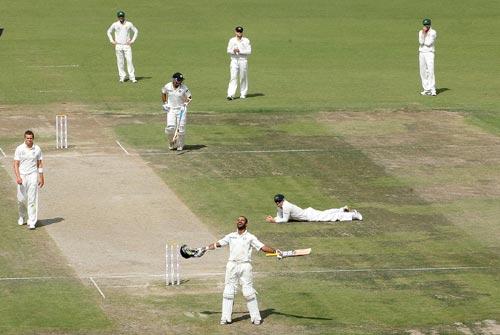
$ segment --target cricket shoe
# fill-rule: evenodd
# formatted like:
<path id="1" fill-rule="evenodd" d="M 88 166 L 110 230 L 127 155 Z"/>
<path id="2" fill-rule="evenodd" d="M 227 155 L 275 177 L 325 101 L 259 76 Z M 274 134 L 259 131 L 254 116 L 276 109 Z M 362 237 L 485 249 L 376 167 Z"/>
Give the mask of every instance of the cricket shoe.
<path id="1" fill-rule="evenodd" d="M 230 101 L 234 99 L 232 96 L 228 96 L 226 99 Z"/>
<path id="2" fill-rule="evenodd" d="M 241 99 L 246 99 L 246 96 L 245 95 L 241 95 L 240 98 Z"/>
<path id="3" fill-rule="evenodd" d="M 261 320 L 254 320 L 252 323 L 255 325 L 260 325 L 261 324 Z"/>
<path id="4" fill-rule="evenodd" d="M 28 226 L 29 230 L 35 230 L 35 225 L 30 225 Z"/>
<path id="5" fill-rule="evenodd" d="M 22 226 L 23 224 L 24 226 L 24 218 L 23 217 L 19 217 L 18 219 L 18 223 L 17 221 L 18 225 Z"/>
<path id="6" fill-rule="evenodd" d="M 436 96 L 437 94 L 435 91 L 433 93 L 432 91 L 430 95 L 432 96 Z"/>
<path id="7" fill-rule="evenodd" d="M 229 321 L 222 319 L 224 320 L 220 320 L 220 325 L 226 325 L 231 324 L 231 321 Z"/>
<path id="8" fill-rule="evenodd" d="M 137 83 L 138 81 L 136 79 L 132 79 L 131 82 L 133 83 Z"/>
<path id="9" fill-rule="evenodd" d="M 177 147 L 176 151 L 177 150 L 178 151 L 182 151 L 183 149 L 183 147 Z"/>
<path id="10" fill-rule="evenodd" d="M 431 95 L 431 92 L 429 91 L 423 91 L 419 93 L 423 96 L 426 96 Z"/>
<path id="11" fill-rule="evenodd" d="M 363 220 L 363 218 L 361 214 L 361 212 L 360 214 L 357 210 L 353 210 L 353 214 L 352 219 L 355 220 L 361 220 L 359 221 Z"/>
<path id="12" fill-rule="evenodd" d="M 125 81 L 125 79 L 124 78 L 120 78 L 119 81 L 120 83 L 124 83 Z"/>

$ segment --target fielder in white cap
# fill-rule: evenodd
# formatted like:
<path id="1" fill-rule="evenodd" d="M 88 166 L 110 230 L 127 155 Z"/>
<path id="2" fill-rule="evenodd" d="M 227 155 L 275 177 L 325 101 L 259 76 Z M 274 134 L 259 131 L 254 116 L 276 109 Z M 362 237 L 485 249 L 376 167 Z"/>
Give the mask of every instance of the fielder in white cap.
<path id="1" fill-rule="evenodd" d="M 296 221 L 324 222 L 335 221 L 340 221 L 363 220 L 362 215 L 356 210 L 352 210 L 347 206 L 340 208 L 334 208 L 321 211 L 310 207 L 306 209 L 303 209 L 287 201 L 284 195 L 280 194 L 276 194 L 274 197 L 274 201 L 277 207 L 277 213 L 276 218 L 270 215 L 266 216 L 266 221 L 272 223 L 285 223 L 291 220 Z"/>

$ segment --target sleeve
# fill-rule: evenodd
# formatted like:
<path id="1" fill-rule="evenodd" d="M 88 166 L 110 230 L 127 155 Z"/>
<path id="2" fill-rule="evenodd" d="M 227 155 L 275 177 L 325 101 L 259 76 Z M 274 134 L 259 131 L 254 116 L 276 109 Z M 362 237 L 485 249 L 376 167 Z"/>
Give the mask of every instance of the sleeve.
<path id="1" fill-rule="evenodd" d="M 14 160 L 19 161 L 20 161 L 20 152 L 19 147 L 17 147 L 14 154 Z"/>
<path id="2" fill-rule="evenodd" d="M 244 43 L 242 43 L 242 48 L 240 50 L 240 54 L 245 55 L 250 55 L 251 53 L 251 47 L 250 40 L 245 38 Z"/>
<path id="3" fill-rule="evenodd" d="M 232 55 L 233 53 L 234 45 L 233 47 L 232 39 L 230 39 L 228 43 L 227 49 L 227 53 Z"/>
<path id="4" fill-rule="evenodd" d="M 422 46 L 424 42 L 423 33 L 421 29 L 418 33 L 419 46 L 420 45 Z"/>
<path id="5" fill-rule="evenodd" d="M 168 94 L 168 92 L 167 85 L 164 85 L 161 90 L 161 93 L 164 94 Z"/>
<path id="6" fill-rule="evenodd" d="M 43 154 L 41 148 L 38 147 L 38 155 L 37 159 L 38 161 L 42 161 L 43 159 Z"/>
<path id="7" fill-rule="evenodd" d="M 113 43 L 114 41 L 112 35 L 112 33 L 114 29 L 114 23 L 108 28 L 107 33 L 107 35 L 110 42 Z"/>
<path id="8" fill-rule="evenodd" d="M 134 43 L 138 36 L 138 32 L 139 32 L 137 28 L 131 23 L 131 27 L 130 28 L 133 32 L 134 33 L 133 36 L 132 41 L 131 39 L 130 43 Z"/>
<path id="9" fill-rule="evenodd" d="M 282 210 L 280 211 L 278 211 L 277 215 L 274 219 L 276 223 L 285 223 L 289 221 L 291 212 L 291 209 L 288 205 L 287 207 L 284 203 Z"/>
<path id="10" fill-rule="evenodd" d="M 261 241 L 257 239 L 254 235 L 251 241 L 251 245 L 255 250 L 259 251 L 264 245 Z"/>
<path id="11" fill-rule="evenodd" d="M 429 38 L 427 40 L 425 44 L 425 46 L 429 47 L 433 46 L 435 41 L 437 37 L 437 34 L 434 30 L 430 35 L 429 33 Z"/>
<path id="12" fill-rule="evenodd" d="M 229 244 L 229 239 L 230 241 L 229 236 L 230 236 L 229 234 L 227 235 L 218 241 L 217 242 L 221 247 L 225 246 Z"/>

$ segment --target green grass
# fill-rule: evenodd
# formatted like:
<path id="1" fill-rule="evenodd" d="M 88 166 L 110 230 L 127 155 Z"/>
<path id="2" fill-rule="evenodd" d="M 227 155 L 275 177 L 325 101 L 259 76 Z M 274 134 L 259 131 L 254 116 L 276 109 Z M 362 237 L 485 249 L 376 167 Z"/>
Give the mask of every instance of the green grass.
<path id="1" fill-rule="evenodd" d="M 275 263 L 264 257 L 255 257 L 256 271 L 283 273 L 274 280 L 256 280 L 263 306 L 273 309 L 268 313 L 273 323 L 299 326 L 302 333 L 329 333 L 328 329 L 335 329 L 340 333 L 390 333 L 415 328 L 444 327 L 458 321 L 466 323 L 498 317 L 500 293 L 497 288 L 499 269 L 497 229 L 483 219 L 484 211 L 476 214 L 476 225 L 463 224 L 463 209 L 486 205 L 484 201 L 464 200 L 460 203 L 436 204 L 423 200 L 412 188 L 420 179 L 405 178 L 401 180 L 373 162 L 365 153 L 344 141 L 334 129 L 339 125 L 314 122 L 317 115 L 313 113 L 296 115 L 250 113 L 245 115 L 227 114 L 195 115 L 190 119 L 188 143 L 205 144 L 205 148 L 180 155 L 144 155 L 161 176 L 196 214 L 222 234 L 234 229 L 233 218 L 242 213 L 250 218 L 250 230 L 265 242 L 284 249 L 306 247 L 313 247 L 313 256 Z M 321 223 L 297 223 L 285 225 L 271 225 L 263 221 L 265 213 L 274 214 L 273 195 L 280 192 L 288 195 L 291 201 L 305 207 L 328 208 L 349 204 L 364 214 L 365 222 Z M 116 132 L 121 142 L 145 152 L 151 149 L 165 151 L 165 142 L 159 138 L 163 124 L 152 122 L 145 124 L 125 124 L 117 126 Z M 291 153 L 259 153 L 237 154 L 237 150 L 282 149 L 291 148 L 319 149 L 315 152 Z M 388 271 L 383 269 L 414 269 L 439 267 L 472 267 L 462 271 Z M 294 271 L 332 270 L 381 269 L 374 272 L 346 272 L 293 274 Z M 220 297 L 197 297 L 198 311 Z M 444 186 L 455 184 L 455 178 L 438 178 L 434 182 Z M 387 131 L 395 132 L 390 124 Z M 452 222 L 447 215 L 457 220 Z"/>
<path id="2" fill-rule="evenodd" d="M 302 110 L 396 108 L 428 109 L 432 108 L 495 111 L 500 105 L 497 96 L 500 86 L 496 76 L 500 65 L 489 60 L 495 57 L 495 36 L 487 32 L 499 30 L 500 24 L 494 15 L 500 8 L 498 1 L 480 0 L 459 4 L 451 0 L 441 1 L 423 6 L 419 2 L 388 0 L 375 2 L 364 0 L 343 1 L 315 0 L 308 4 L 298 0 L 266 1 L 262 0 L 246 1 L 230 4 L 225 1 L 194 1 L 187 3 L 152 1 L 145 3 L 126 1 L 119 4 L 91 0 L 80 6 L 78 1 L 47 0 L 42 7 L 31 1 L 5 3 L 3 7 L 5 32 L 2 38 L 2 69 L 0 101 L 12 104 L 41 104 L 57 102 L 84 102 L 99 105 L 102 110 L 113 111 L 127 109 L 143 112 L 160 111 L 160 89 L 174 71 L 183 72 L 193 93 L 193 110 L 237 111 Z M 115 17 L 116 8 L 122 8 L 141 31 L 133 52 L 138 76 L 143 78 L 138 85 L 120 85 L 117 81 L 114 53 L 104 33 Z M 252 41 L 254 53 L 250 60 L 250 94 L 263 94 L 243 101 L 224 101 L 228 77 L 228 58 L 225 52 L 227 42 L 236 24 L 245 26 L 247 35 Z M 438 33 L 436 66 L 437 88 L 448 89 L 434 99 L 420 97 L 416 38 L 422 17 L 430 16 Z M 78 64 L 76 68 L 38 67 Z"/>
<path id="3" fill-rule="evenodd" d="M 478 173 L 490 184 L 497 180 L 494 166 L 431 170 L 428 178 L 411 166 L 401 175 L 390 174 L 385 167 L 374 162 L 367 152 L 347 142 L 347 134 L 405 136 L 407 122 L 393 122 L 390 111 L 402 109 L 414 112 L 441 110 L 465 112 L 470 123 L 498 136 L 500 132 L 498 64 L 497 41 L 499 1 L 476 0 L 460 3 L 448 0 L 424 4 L 407 0 L 315 0 L 308 2 L 296 0 L 244 0 L 234 4 L 223 0 L 179 2 L 125 0 L 121 2 L 47 0 L 42 3 L 28 0 L 2 3 L 4 35 L 0 39 L 0 101 L 25 113 L 24 108 L 51 114 L 59 104 L 84 104 L 89 113 L 130 113 L 142 118 L 143 124 L 122 124 L 115 128 L 118 139 L 138 150 L 164 151 L 165 141 L 162 124 L 146 116 L 160 112 L 160 89 L 174 72 L 183 71 L 194 96 L 188 128 L 188 143 L 212 154 L 154 155 L 143 157 L 207 225 L 222 234 L 232 230 L 234 217 L 243 213 L 251 219 L 250 229 L 264 241 L 286 249 L 312 245 L 313 256 L 276 263 L 261 256 L 255 259 L 255 270 L 283 272 L 275 278 L 256 278 L 256 286 L 266 323 L 275 333 L 342 334 L 401 333 L 414 328 L 454 333 L 448 327 L 458 321 L 468 324 L 487 319 L 500 319 L 499 265 L 497 197 L 464 198 L 431 204 L 415 192 L 415 186 L 474 184 Z M 99 305 L 96 294 L 77 281 L 47 234 L 40 229 L 29 235 L 15 225 L 16 214 L 12 184 L 6 174 L 0 170 L 0 192 L 0 208 L 0 276 L 61 276 L 71 278 L 58 281 L 0 282 L 0 333 L 112 333 L 109 315 L 143 333 L 167 329 L 174 333 L 219 333 L 220 292 L 192 294 L 188 286 L 169 298 L 153 292 L 145 297 L 116 292 L 105 305 Z M 337 207 L 349 204 L 361 210 L 366 219 L 363 223 L 269 225 L 263 221 L 264 214 L 274 214 L 273 194 L 283 192 L 296 204 L 318 208 Z M 249 70 L 251 98 L 225 102 L 229 61 L 224 49 L 235 25 L 243 25 L 253 47 Z M 139 84 L 118 84 L 115 57 L 105 33 L 120 8 L 141 31 L 133 52 Z M 437 86 L 443 91 L 435 98 L 420 97 L 416 38 L 422 17 L 431 17 L 438 34 L 436 64 Z M 448 267 L 489 267 L 455 272 L 402 272 L 289 274 L 285 271 L 333 269 Z M 384 120 L 354 121 L 351 128 L 318 121 L 317 112 L 355 112 L 361 110 L 389 111 Z M 229 154 L 237 150 L 322 149 L 316 153 Z M 0 123 L 0 147 L 17 144 L 19 129 L 8 129 Z M 240 321 L 224 333 L 253 334 L 253 330 Z M 31 316 L 21 317 L 33 302 L 38 306 Z M 239 295 L 238 311 L 246 309 Z M 204 317 L 185 316 L 185 310 Z M 79 67 L 56 67 L 75 64 Z"/>
<path id="4" fill-rule="evenodd" d="M 0 278 L 54 277 L 54 279 L 36 280 L 0 280 L 0 334 L 22 334 L 46 332 L 91 333 L 105 329 L 110 329 L 111 323 L 100 308 L 96 294 L 91 288 L 84 286 L 67 265 L 49 236 L 42 230 L 28 231 L 26 226 L 19 227 L 16 220 L 17 214 L 17 204 L 13 201 L 15 193 L 15 185 L 7 175 L 3 169 L 0 169 L 0 193 L 14 195 L 10 197 L 1 197 L 0 202 L 0 227 L 2 231 L 0 238 Z"/>

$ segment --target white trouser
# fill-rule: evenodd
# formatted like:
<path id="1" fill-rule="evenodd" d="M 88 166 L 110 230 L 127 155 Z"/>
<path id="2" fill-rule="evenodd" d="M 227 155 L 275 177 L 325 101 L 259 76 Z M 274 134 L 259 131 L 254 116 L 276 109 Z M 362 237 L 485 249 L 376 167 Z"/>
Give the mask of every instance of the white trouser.
<path id="1" fill-rule="evenodd" d="M 167 137 L 168 135 L 169 142 L 173 142 L 173 136 L 174 138 L 176 128 L 178 127 L 178 135 L 177 140 L 175 144 L 178 147 L 182 148 L 184 144 L 184 141 L 186 129 L 187 111 L 187 107 L 177 107 L 173 108 L 171 107 L 167 113 L 165 133 L 166 131 Z"/>
<path id="2" fill-rule="evenodd" d="M 436 91 L 435 83 L 434 68 L 434 60 L 435 56 L 434 52 L 419 52 L 419 60 L 420 74 L 423 90 L 427 92 L 435 93 Z"/>
<path id="3" fill-rule="evenodd" d="M 21 175 L 22 183 L 21 185 L 17 184 L 17 196 L 19 213 L 19 217 L 26 219 L 27 215 L 27 222 L 30 227 L 34 227 L 37 221 L 38 209 L 38 172 L 33 172 L 33 173 L 25 175 Z"/>
<path id="4" fill-rule="evenodd" d="M 351 212 L 345 212 L 343 208 L 338 208 L 330 209 L 322 211 L 312 208 L 308 208 L 303 211 L 307 217 L 307 221 L 327 222 L 328 221 L 351 221 L 355 213 Z"/>
<path id="5" fill-rule="evenodd" d="M 130 80 L 135 80 L 135 71 L 134 66 L 132 60 L 132 49 L 130 45 L 117 44 L 115 47 L 117 62 L 118 71 L 120 80 L 124 80 L 126 76 L 125 67 L 125 60 L 126 60 L 129 77 Z"/>
<path id="6" fill-rule="evenodd" d="M 258 308 L 258 304 L 256 296 L 256 292 L 253 288 L 253 282 L 252 265 L 248 262 L 240 263 L 229 261 L 226 266 L 225 285 L 223 296 L 222 311 L 221 320 L 230 322 L 232 319 L 232 310 L 234 298 L 237 291 L 238 283 L 241 284 L 243 294 L 247 302 L 247 307 L 249 311 L 251 320 L 253 322 L 257 320 L 261 321 L 260 313 Z"/>
<path id="7" fill-rule="evenodd" d="M 239 74 L 240 96 L 247 96 L 248 86 L 248 78 L 247 74 L 248 66 L 248 62 L 246 58 L 239 57 L 241 58 L 232 58 L 230 65 L 230 81 L 228 86 L 227 95 L 229 97 L 234 97 L 237 89 L 238 83 L 238 76 Z"/>

